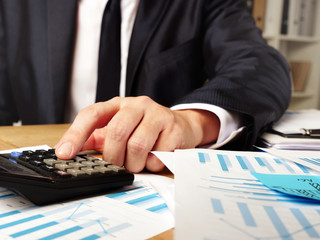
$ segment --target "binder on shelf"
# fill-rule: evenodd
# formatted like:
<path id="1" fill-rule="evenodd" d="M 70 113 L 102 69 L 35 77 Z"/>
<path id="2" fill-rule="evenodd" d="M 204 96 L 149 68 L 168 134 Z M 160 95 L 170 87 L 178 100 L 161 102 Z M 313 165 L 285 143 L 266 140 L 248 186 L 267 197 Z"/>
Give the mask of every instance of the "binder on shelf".
<path id="1" fill-rule="evenodd" d="M 300 22 L 298 32 L 299 36 L 309 36 L 309 37 L 314 35 L 314 28 L 315 16 L 315 12 L 317 1 L 318 0 L 303 0 L 302 2 L 301 0 L 300 10 L 301 8 Z"/>
<path id="2" fill-rule="evenodd" d="M 256 22 L 256 26 L 262 30 L 263 32 L 264 28 L 265 14 L 266 0 L 254 0 L 252 13 L 254 18 Z"/>
<path id="3" fill-rule="evenodd" d="M 300 14 L 301 8 L 301 2 L 305 0 L 289 0 L 288 15 L 288 29 L 287 34 L 290 36 L 298 36 L 299 28 L 300 24 L 301 12 Z"/>
<path id="4" fill-rule="evenodd" d="M 264 35 L 268 37 L 277 35 L 279 33 L 280 29 L 281 16 L 282 2 L 278 0 L 267 0 L 265 7 L 265 12 L 264 31 Z"/>
<path id="5" fill-rule="evenodd" d="M 288 12 L 289 6 L 289 2 L 290 4 L 289 0 L 284 0 L 283 5 L 282 17 L 281 26 L 281 34 L 287 34 L 288 30 L 288 19 L 289 21 L 288 17 L 289 11 Z"/>
<path id="6" fill-rule="evenodd" d="M 311 62 L 305 61 L 292 61 L 290 62 L 289 62 L 291 69 L 293 84 L 293 90 L 297 92 L 301 92 L 305 90 L 306 83 L 307 83 L 311 66 Z"/>

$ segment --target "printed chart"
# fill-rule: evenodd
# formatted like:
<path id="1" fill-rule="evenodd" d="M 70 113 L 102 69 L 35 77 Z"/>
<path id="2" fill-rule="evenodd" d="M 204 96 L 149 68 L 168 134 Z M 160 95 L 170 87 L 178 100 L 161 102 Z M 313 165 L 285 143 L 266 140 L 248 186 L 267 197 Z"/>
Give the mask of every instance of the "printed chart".
<path id="1" fill-rule="evenodd" d="M 165 202 L 153 188 L 140 179 L 134 182 L 133 186 L 125 188 L 121 190 L 107 195 L 76 201 L 40 207 L 34 205 L 26 200 L 3 188 L 0 189 L 0 239 L 40 239 L 44 240 L 57 239 L 81 239 L 90 240 L 102 238 L 105 239 L 129 239 L 143 239 L 151 237 L 173 227 L 173 218 Z"/>
<path id="2" fill-rule="evenodd" d="M 257 239 L 320 239 L 320 201 L 287 195 L 268 188 L 252 176 L 251 172 L 274 174 L 280 174 L 313 175 L 312 170 L 297 163 L 288 162 L 265 153 L 257 152 L 236 152 L 205 150 L 193 150 L 179 151 L 175 168 L 176 206 L 176 239 L 180 240 L 188 237 L 192 239 L 236 239 Z M 192 216 L 193 222 L 189 221 Z"/>

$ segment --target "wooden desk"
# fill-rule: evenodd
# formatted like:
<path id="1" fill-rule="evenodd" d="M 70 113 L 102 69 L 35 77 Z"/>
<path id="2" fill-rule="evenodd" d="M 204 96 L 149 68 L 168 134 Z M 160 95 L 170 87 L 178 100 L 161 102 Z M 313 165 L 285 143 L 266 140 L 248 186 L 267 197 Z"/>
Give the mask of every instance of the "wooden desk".
<path id="1" fill-rule="evenodd" d="M 32 146 L 41 145 L 47 145 L 51 147 L 54 147 L 56 143 L 57 143 L 69 126 L 69 124 L 59 124 L 55 125 L 34 125 L 22 126 L 18 127 L 6 126 L 0 127 L 0 150 L 4 150 L 16 148 Z M 170 230 L 152 238 L 152 240 L 173 240 L 173 229 Z M 172 177 L 172 174 L 167 170 L 166 170 L 159 174 L 166 176 Z"/>

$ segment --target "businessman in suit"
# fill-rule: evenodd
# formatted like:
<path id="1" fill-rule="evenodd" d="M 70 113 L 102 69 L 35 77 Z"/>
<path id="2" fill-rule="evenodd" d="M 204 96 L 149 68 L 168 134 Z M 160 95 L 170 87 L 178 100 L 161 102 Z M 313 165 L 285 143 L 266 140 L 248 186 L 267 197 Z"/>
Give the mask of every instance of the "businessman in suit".
<path id="1" fill-rule="evenodd" d="M 128 22 L 122 22 L 121 27 L 131 25 L 132 29 L 127 34 L 128 44 L 121 44 L 121 55 L 127 45 L 127 55 L 122 56 L 121 76 L 125 79 L 125 87 L 120 87 L 120 97 L 109 99 L 98 99 L 99 102 L 81 110 L 71 127 L 57 145 L 57 155 L 62 158 L 72 157 L 80 149 L 94 148 L 104 152 L 104 159 L 119 165 L 124 165 L 133 172 L 139 172 L 145 167 L 152 171 L 160 171 L 163 166 L 156 158 L 149 154 L 149 150 L 160 150 L 171 151 L 177 148 L 192 148 L 200 145 L 220 142 L 219 138 L 225 131 L 226 127 L 219 113 L 223 112 L 222 116 L 229 116 L 237 122 L 230 134 L 237 133 L 238 137 L 223 147 L 247 149 L 255 142 L 258 135 L 281 116 L 287 107 L 290 97 L 290 86 L 288 66 L 280 54 L 265 43 L 251 16 L 244 10 L 243 1 L 229 0 L 167 0 L 155 1 L 145 0 L 135 1 L 121 0 L 122 21 L 129 15 Z M 76 26 L 79 9 L 82 0 L 24 0 L 1 0 L 0 42 L 1 46 L 0 74 L 0 118 L 3 125 L 20 119 L 25 124 L 58 123 L 64 122 L 70 106 L 69 98 L 70 80 L 74 74 L 75 59 L 79 30 Z M 132 3 L 136 4 L 129 13 L 124 14 Z"/>

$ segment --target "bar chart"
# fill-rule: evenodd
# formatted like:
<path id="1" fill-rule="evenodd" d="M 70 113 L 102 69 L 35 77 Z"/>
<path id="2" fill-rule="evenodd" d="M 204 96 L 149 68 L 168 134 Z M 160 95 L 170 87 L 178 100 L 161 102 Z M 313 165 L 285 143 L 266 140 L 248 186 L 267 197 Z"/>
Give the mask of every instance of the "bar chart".
<path id="1" fill-rule="evenodd" d="M 103 238 L 104 239 L 127 239 L 128 235 L 132 239 L 144 239 L 173 227 L 173 218 L 161 196 L 149 185 L 140 180 L 135 182 L 132 186 L 106 195 L 75 201 L 39 207 L 18 196 L 6 189 L 0 188 L 0 239 L 40 239 L 44 240 L 59 239 L 83 239 L 90 240 Z"/>
<path id="2" fill-rule="evenodd" d="M 311 169 L 297 163 L 287 161 L 262 152 L 237 152 L 200 150 L 181 152 L 176 165 L 176 199 L 178 207 L 176 213 L 176 239 L 180 240 L 189 237 L 193 239 L 312 239 L 320 239 L 320 201 L 293 196 L 269 189 L 250 173 L 283 174 L 310 175 L 316 174 Z M 191 217 L 197 220 L 192 223 L 186 219 Z M 180 189 L 186 184 L 189 189 Z M 193 206 L 197 206 L 195 211 Z"/>

